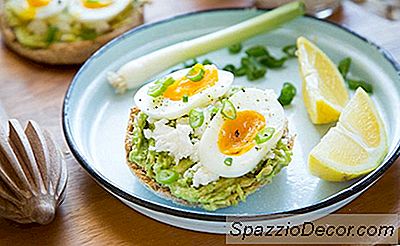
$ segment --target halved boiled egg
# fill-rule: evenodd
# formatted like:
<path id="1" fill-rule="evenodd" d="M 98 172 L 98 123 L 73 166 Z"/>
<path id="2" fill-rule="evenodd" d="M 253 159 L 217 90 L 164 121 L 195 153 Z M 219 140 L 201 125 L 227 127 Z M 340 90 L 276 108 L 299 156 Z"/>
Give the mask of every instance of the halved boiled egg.
<path id="1" fill-rule="evenodd" d="M 206 129 L 200 141 L 199 148 L 199 153 L 200 163 L 210 171 L 222 177 L 239 177 L 253 170 L 256 166 L 278 142 L 281 138 L 286 124 L 286 120 L 283 108 L 272 90 L 262 90 L 254 88 L 246 88 L 233 94 L 229 99 L 229 104 L 233 107 L 229 111 L 235 110 L 235 118 L 229 118 L 224 113 L 224 108 L 216 115 Z"/>
<path id="2" fill-rule="evenodd" d="M 128 5 L 132 3 L 132 0 L 71 0 L 69 6 L 69 10 L 70 14 L 74 16 L 77 19 L 83 22 L 87 22 L 106 21 L 113 19 L 115 17 L 128 7 Z"/>
<path id="3" fill-rule="evenodd" d="M 69 0 L 11 0 L 7 3 L 9 7 L 10 6 L 14 13 L 24 20 L 41 19 L 47 18 L 58 14 L 64 10 L 68 4 Z"/>
<path id="4" fill-rule="evenodd" d="M 134 98 L 137 107 L 146 114 L 155 119 L 159 119 L 163 118 L 170 119 L 175 119 L 189 113 L 190 110 L 195 108 L 204 106 L 216 100 L 228 91 L 233 81 L 234 77 L 232 73 L 222 70 L 217 69 L 214 65 L 207 65 L 203 66 L 198 64 L 196 68 L 201 67 L 201 74 L 192 74 L 193 78 L 189 76 L 189 71 L 193 71 L 193 68 L 179 70 L 166 76 L 167 80 L 172 82 L 163 91 L 160 95 L 149 95 L 152 89 L 157 86 L 160 80 L 149 83 L 139 89 Z M 200 76 L 196 80 L 196 76 Z"/>

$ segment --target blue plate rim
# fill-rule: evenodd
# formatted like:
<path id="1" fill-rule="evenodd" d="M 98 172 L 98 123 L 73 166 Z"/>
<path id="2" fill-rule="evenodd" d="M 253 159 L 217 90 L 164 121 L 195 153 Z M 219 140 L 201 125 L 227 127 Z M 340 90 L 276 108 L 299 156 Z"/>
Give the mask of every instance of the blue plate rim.
<path id="1" fill-rule="evenodd" d="M 82 66 L 75 75 L 68 88 L 65 95 L 62 108 L 62 125 L 65 139 L 72 153 L 80 165 L 88 172 L 91 177 L 111 194 L 117 196 L 135 204 L 158 212 L 165 213 L 169 215 L 198 220 L 218 222 L 226 222 L 227 216 L 207 214 L 203 214 L 195 211 L 185 211 L 164 206 L 140 198 L 130 194 L 115 186 L 110 182 L 103 175 L 92 168 L 90 164 L 80 152 L 73 138 L 68 112 L 69 108 L 69 101 L 75 85 L 81 73 L 86 70 L 92 61 L 114 45 L 115 43 L 124 38 L 154 26 L 195 15 L 213 12 L 242 11 L 253 9 L 264 11 L 269 9 L 263 9 L 235 7 L 233 8 L 225 8 L 211 9 L 191 12 L 175 16 L 147 24 L 134 28 L 110 41 L 93 54 Z M 347 188 L 317 203 L 302 208 L 286 211 L 282 211 L 259 215 L 260 214 L 250 215 L 229 215 L 230 218 L 235 217 L 254 220 L 265 220 L 286 217 L 298 214 L 304 214 L 318 211 L 336 204 L 359 193 L 363 192 L 371 185 L 378 180 L 395 161 L 400 155 L 400 139 L 396 145 L 395 149 L 390 153 L 390 157 L 386 162 L 381 164 L 380 168 L 361 179 Z M 400 78 L 400 65 L 392 56 L 388 51 L 366 38 L 344 26 L 326 20 L 322 20 L 308 15 L 303 18 L 308 18 L 323 22 L 343 30 L 353 35 L 377 49 L 392 66 Z"/>

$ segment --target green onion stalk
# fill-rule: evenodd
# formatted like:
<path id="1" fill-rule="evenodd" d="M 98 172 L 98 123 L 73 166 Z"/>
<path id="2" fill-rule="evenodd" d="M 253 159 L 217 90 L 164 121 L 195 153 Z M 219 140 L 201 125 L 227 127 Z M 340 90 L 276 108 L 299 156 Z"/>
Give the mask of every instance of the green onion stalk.
<path id="1" fill-rule="evenodd" d="M 158 50 L 135 59 L 122 66 L 117 72 L 109 72 L 108 76 L 108 80 L 118 93 L 122 93 L 129 89 L 135 88 L 165 70 L 184 61 L 203 55 L 212 51 L 240 43 L 245 40 L 257 35 L 277 28 L 283 24 L 292 20 L 304 14 L 304 4 L 301 2 L 291 2 L 268 12 L 219 31 L 212 33 L 190 40 L 181 42 Z"/>

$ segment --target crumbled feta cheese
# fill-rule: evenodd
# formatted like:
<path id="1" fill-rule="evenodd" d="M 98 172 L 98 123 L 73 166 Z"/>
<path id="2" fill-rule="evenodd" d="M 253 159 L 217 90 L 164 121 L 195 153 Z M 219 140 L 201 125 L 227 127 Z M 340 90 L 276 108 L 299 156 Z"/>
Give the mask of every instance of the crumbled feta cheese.
<path id="1" fill-rule="evenodd" d="M 194 152 L 197 152 L 189 136 L 193 132 L 192 128 L 188 125 L 184 124 L 177 124 L 176 128 L 166 125 L 169 121 L 167 119 L 163 119 L 158 121 L 154 122 L 155 129 L 152 131 L 148 129 L 144 130 L 144 136 L 148 139 L 153 138 L 155 141 L 154 151 L 161 152 L 165 151 L 168 152 L 175 158 L 175 162 L 178 163 L 180 159 L 186 158 L 191 156 L 195 156 Z"/>
<path id="2" fill-rule="evenodd" d="M 198 187 L 201 185 L 206 185 L 210 183 L 219 179 L 219 177 L 217 174 L 213 173 L 210 171 L 205 167 L 199 163 L 197 164 L 196 164 L 187 171 L 185 172 L 191 172 L 193 176 L 192 175 L 193 181 L 193 186 L 197 188 Z"/>

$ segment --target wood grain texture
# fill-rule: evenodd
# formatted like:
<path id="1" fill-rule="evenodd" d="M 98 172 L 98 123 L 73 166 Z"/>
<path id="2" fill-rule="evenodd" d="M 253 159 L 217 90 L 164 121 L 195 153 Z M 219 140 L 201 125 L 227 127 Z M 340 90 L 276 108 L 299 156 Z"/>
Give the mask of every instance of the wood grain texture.
<path id="1" fill-rule="evenodd" d="M 56 219 L 52 224 L 45 226 L 28 225 L 22 226 L 0 219 L 0 245 L 139 245 L 205 245 L 224 244 L 225 236 L 193 232 L 180 229 L 154 221 L 128 208 L 110 195 L 94 182 L 71 156 L 67 154 L 67 163 L 69 170 L 69 183 L 67 189 L 67 197 L 58 212 Z M 0 99 L 11 117 L 16 117 L 23 122 L 29 119 L 33 119 L 53 133 L 57 142 L 63 147 L 64 152 L 68 153 L 61 130 L 61 110 L 62 102 L 66 89 L 78 67 L 52 67 L 37 65 L 19 57 L 3 47 L 0 47 Z M 344 2 L 343 8 L 331 18 L 335 22 L 343 24 L 388 49 L 395 57 L 400 58 L 400 42 L 399 24 L 391 23 L 371 14 L 366 13 L 360 8 L 350 2 Z M 339 213 L 399 213 L 400 208 L 398 195 L 400 170 L 400 161 L 396 162 L 376 184 L 354 201 L 339 211 Z M 238 6 L 251 6 L 251 0 L 236 1 L 222 0 L 154 0 L 152 5 L 146 7 L 145 18 L 147 22 L 158 20 L 178 14 L 205 9 Z"/>

